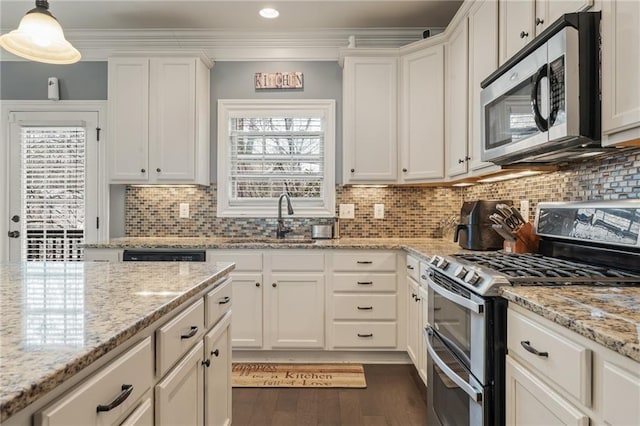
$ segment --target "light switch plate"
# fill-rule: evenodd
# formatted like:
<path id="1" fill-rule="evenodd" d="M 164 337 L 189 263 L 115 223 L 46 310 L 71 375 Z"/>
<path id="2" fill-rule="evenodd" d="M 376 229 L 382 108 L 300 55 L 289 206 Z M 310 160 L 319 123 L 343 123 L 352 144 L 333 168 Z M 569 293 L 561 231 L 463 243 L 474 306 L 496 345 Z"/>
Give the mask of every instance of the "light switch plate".
<path id="1" fill-rule="evenodd" d="M 521 200 L 520 203 L 520 209 L 519 209 L 521 214 L 527 223 L 529 220 L 529 214 L 530 216 L 529 210 L 530 206 L 529 205 L 529 200 Z"/>
<path id="2" fill-rule="evenodd" d="M 190 213 L 189 210 L 189 203 L 180 203 L 179 208 L 179 217 L 182 218 L 189 218 Z"/>
<path id="3" fill-rule="evenodd" d="M 384 219 L 384 204 L 374 204 L 374 218 L 377 219 Z"/>
<path id="4" fill-rule="evenodd" d="M 355 209 L 354 204 L 340 204 L 339 207 L 339 217 L 342 219 L 354 219 L 355 215 Z"/>

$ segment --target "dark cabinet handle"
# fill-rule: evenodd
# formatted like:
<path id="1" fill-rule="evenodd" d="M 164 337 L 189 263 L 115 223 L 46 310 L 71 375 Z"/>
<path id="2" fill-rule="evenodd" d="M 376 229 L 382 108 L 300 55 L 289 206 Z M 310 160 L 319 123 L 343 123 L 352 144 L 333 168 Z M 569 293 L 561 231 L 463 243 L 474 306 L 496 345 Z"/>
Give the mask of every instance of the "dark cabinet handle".
<path id="1" fill-rule="evenodd" d="M 540 25 L 544 23 L 544 19 L 538 18 L 537 17 L 535 22 L 536 26 Z"/>
<path id="2" fill-rule="evenodd" d="M 134 389 L 133 385 L 127 384 L 123 384 L 121 388 L 122 392 L 110 403 L 106 405 L 101 404 L 97 406 L 97 412 L 107 412 L 119 406 L 130 396 Z"/>
<path id="3" fill-rule="evenodd" d="M 355 169 L 353 168 L 349 170 L 351 171 L 349 172 L 354 173 L 355 171 Z"/>
<path id="4" fill-rule="evenodd" d="M 277 287 L 277 283 L 272 283 L 272 287 L 275 288 Z"/>
<path id="5" fill-rule="evenodd" d="M 141 171 L 141 173 L 146 173 L 146 169 L 143 168 L 139 171 Z"/>
<path id="6" fill-rule="evenodd" d="M 357 264 L 371 264 L 374 262 L 370 261 L 357 261 Z"/>
<path id="7" fill-rule="evenodd" d="M 421 279 L 426 280 L 427 278 L 427 276 L 423 274 L 422 276 L 421 274 Z"/>
<path id="8" fill-rule="evenodd" d="M 520 34 L 520 38 L 523 39 L 529 36 L 528 32 L 522 31 Z"/>
<path id="9" fill-rule="evenodd" d="M 221 305 L 229 303 L 231 300 L 231 298 L 227 296 L 226 295 L 223 299 L 218 302 Z"/>
<path id="10" fill-rule="evenodd" d="M 414 267 L 411 265 L 407 265 L 407 269 L 412 270 L 414 270 Z"/>
<path id="11" fill-rule="evenodd" d="M 358 306 L 357 309 L 360 310 L 372 310 L 373 308 L 372 306 L 364 307 L 362 307 Z"/>
<path id="12" fill-rule="evenodd" d="M 210 367 L 211 361 L 208 359 L 207 359 L 201 362 L 203 363 L 200 363 L 206 367 Z"/>
<path id="13" fill-rule="evenodd" d="M 157 168 L 156 170 L 159 174 L 161 172 L 161 168 Z"/>
<path id="14" fill-rule="evenodd" d="M 365 281 L 358 281 L 357 284 L 360 285 L 373 285 L 373 282 L 371 281 L 363 282 Z"/>
<path id="15" fill-rule="evenodd" d="M 363 338 L 367 337 L 371 337 L 374 335 L 371 333 L 367 334 L 363 334 L 359 333 L 356 335 L 359 337 L 363 337 Z"/>
<path id="16" fill-rule="evenodd" d="M 255 285 L 256 287 L 260 287 L 260 283 L 258 282 L 256 282 Z"/>
<path id="17" fill-rule="evenodd" d="M 541 352 L 537 350 L 530 345 L 530 341 L 521 341 L 520 343 L 524 349 L 533 354 L 542 357 L 547 357 L 548 359 L 549 353 L 547 352 Z"/>
<path id="18" fill-rule="evenodd" d="M 196 335 L 198 331 L 198 327 L 196 326 L 191 326 L 190 331 L 189 333 L 185 335 L 181 335 L 181 339 L 188 339 Z"/>
<path id="19" fill-rule="evenodd" d="M 217 349 L 213 351 L 212 350 L 211 355 L 214 355 L 215 357 L 219 357 L 219 350 Z"/>

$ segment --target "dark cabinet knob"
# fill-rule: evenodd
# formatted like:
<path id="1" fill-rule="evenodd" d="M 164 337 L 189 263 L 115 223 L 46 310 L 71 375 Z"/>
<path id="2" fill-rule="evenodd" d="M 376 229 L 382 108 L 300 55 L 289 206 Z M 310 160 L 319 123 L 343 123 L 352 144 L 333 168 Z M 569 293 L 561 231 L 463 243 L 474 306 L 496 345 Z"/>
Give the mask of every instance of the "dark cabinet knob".
<path id="1" fill-rule="evenodd" d="M 8 236 L 11 238 L 19 238 L 20 236 L 20 232 L 16 230 L 17 231 L 10 231 L 8 232 Z"/>
<path id="2" fill-rule="evenodd" d="M 207 367 L 210 367 L 211 361 L 208 359 L 207 359 L 203 361 L 202 362 L 201 364 Z"/>
<path id="3" fill-rule="evenodd" d="M 146 173 L 146 169 L 143 168 L 139 171 L 141 171 L 141 173 Z"/>
<path id="4" fill-rule="evenodd" d="M 536 18 L 535 25 L 536 23 L 536 26 L 543 24 L 544 24 L 544 20 L 540 18 Z"/>
<path id="5" fill-rule="evenodd" d="M 211 355 L 214 355 L 215 357 L 219 357 L 219 350 L 217 349 L 213 351 L 212 350 Z"/>
<path id="6" fill-rule="evenodd" d="M 520 34 L 520 38 L 523 39 L 529 36 L 528 32 L 522 31 Z"/>
<path id="7" fill-rule="evenodd" d="M 20 217 L 19 215 L 15 215 L 11 217 L 11 221 L 15 222 L 13 223 L 18 223 L 20 221 Z"/>
<path id="8" fill-rule="evenodd" d="M 408 170 L 407 168 L 403 168 L 402 171 L 406 173 Z"/>
<path id="9" fill-rule="evenodd" d="M 277 284 L 276 283 L 272 283 L 272 287 L 275 288 L 277 287 Z"/>
<path id="10" fill-rule="evenodd" d="M 157 168 L 156 170 L 159 174 L 161 172 L 161 168 Z"/>
<path id="11" fill-rule="evenodd" d="M 354 173 L 355 171 L 355 169 L 353 168 L 349 170 L 351 171 L 349 172 Z"/>
<path id="12" fill-rule="evenodd" d="M 256 287 L 260 287 L 260 283 L 258 282 L 256 282 L 255 285 Z"/>
<path id="13" fill-rule="evenodd" d="M 458 159 L 458 164 L 460 164 L 464 163 L 464 160 L 462 159 Z"/>

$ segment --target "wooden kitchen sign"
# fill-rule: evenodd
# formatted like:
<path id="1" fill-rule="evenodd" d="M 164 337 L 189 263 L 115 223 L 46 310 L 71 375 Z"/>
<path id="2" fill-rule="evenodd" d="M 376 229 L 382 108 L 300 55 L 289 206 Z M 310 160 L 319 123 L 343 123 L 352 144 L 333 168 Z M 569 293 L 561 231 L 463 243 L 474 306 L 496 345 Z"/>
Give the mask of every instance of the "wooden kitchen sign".
<path id="1" fill-rule="evenodd" d="M 255 89 L 303 89 L 303 72 L 276 72 L 274 73 L 255 73 Z"/>

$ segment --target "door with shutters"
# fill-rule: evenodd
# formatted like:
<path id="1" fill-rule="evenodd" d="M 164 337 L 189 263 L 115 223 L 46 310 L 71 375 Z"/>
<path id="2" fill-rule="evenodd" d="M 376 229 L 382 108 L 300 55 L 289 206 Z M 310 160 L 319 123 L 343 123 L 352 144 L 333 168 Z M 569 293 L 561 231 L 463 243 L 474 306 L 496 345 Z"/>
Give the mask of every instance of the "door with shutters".
<path id="1" fill-rule="evenodd" d="M 64 261 L 83 260 L 83 251 L 78 245 L 84 242 L 96 241 L 98 225 L 98 160 L 97 129 L 99 125 L 99 113 L 95 111 L 81 112 L 39 112 L 11 112 L 9 118 L 9 260 L 36 261 Z"/>

